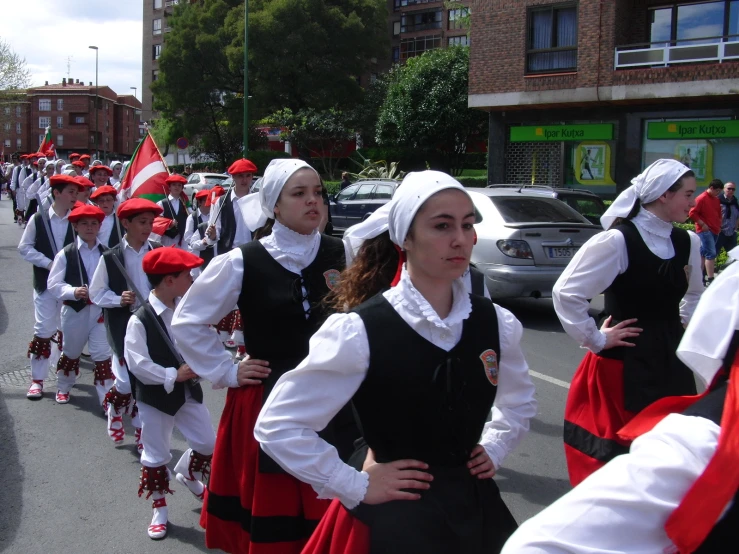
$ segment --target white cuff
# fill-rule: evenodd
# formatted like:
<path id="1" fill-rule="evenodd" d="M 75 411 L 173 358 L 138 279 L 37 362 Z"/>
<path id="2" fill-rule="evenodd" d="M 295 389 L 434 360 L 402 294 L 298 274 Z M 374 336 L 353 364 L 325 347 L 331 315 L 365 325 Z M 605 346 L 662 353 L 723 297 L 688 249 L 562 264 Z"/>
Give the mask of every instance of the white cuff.
<path id="1" fill-rule="evenodd" d="M 598 331 L 598 332 L 593 338 L 593 342 L 589 345 L 583 346 L 588 349 L 597 354 L 599 352 L 604 348 L 607 341 L 607 337 L 602 331 Z"/>
<path id="2" fill-rule="evenodd" d="M 232 367 L 227 373 L 222 381 L 225 386 L 231 388 L 237 388 L 239 387 L 237 375 L 239 363 L 235 363 Z"/>
<path id="3" fill-rule="evenodd" d="M 319 499 L 331 499 L 338 498 L 346 508 L 351 509 L 357 506 L 364 498 L 366 494 L 369 482 L 369 476 L 365 471 L 359 472 L 350 466 L 338 460 L 335 470 L 334 470 L 329 480 L 320 490 L 316 490 Z"/>
<path id="4" fill-rule="evenodd" d="M 493 463 L 496 471 L 502 466 L 502 463 L 507 454 L 507 450 L 504 445 L 491 441 L 481 441 L 480 444 L 484 449 Z"/>
<path id="5" fill-rule="evenodd" d="M 165 378 L 163 385 L 165 390 L 168 394 L 173 391 L 177 376 L 177 369 L 172 367 L 165 368 L 166 373 Z"/>

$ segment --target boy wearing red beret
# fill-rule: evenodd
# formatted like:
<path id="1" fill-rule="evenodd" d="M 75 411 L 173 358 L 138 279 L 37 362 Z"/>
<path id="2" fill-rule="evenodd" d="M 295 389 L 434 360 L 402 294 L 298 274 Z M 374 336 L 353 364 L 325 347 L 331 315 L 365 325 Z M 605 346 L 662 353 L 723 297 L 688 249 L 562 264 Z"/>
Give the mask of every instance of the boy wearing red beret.
<path id="1" fill-rule="evenodd" d="M 61 314 L 61 329 L 64 337 L 63 352 L 57 365 L 57 386 L 56 403 L 68 404 L 71 390 L 79 373 L 80 356 L 85 343 L 89 345 L 90 355 L 94 365 L 94 382 L 101 407 L 108 390 L 112 387 L 114 378 L 111 365 L 111 350 L 106 337 L 101 308 L 91 303 L 89 296 L 88 285 L 105 248 L 97 238 L 100 226 L 105 216 L 100 208 L 90 205 L 83 205 L 72 210 L 68 218 L 77 234 L 77 241 L 66 246 L 55 256 L 48 280 L 48 288 L 57 300 L 63 303 Z"/>
<path id="2" fill-rule="evenodd" d="M 204 262 L 202 267 L 193 270 L 193 276 L 197 277 L 205 268 L 213 257 L 214 253 L 214 246 L 209 243 L 205 234 L 209 223 L 211 207 L 209 200 L 211 194 L 211 190 L 201 190 L 195 194 L 196 209 L 188 218 L 184 237 L 184 241 L 189 247 L 190 251 L 199 256 Z"/>
<path id="3" fill-rule="evenodd" d="M 191 447 L 182 455 L 175 467 L 176 479 L 202 501 L 215 442 L 215 436 L 208 409 L 203 403 L 203 392 L 195 374 L 187 364 L 178 362 L 179 353 L 172 352 L 161 335 L 166 334 L 172 342 L 171 323 L 176 304 L 192 284 L 190 270 L 199 267 L 204 261 L 190 253 L 176 248 L 160 248 L 149 252 L 143 257 L 143 269 L 153 288 L 149 294 L 146 305 L 142 305 L 128 321 L 125 340 L 125 359 L 131 373 L 134 393 L 139 409 L 142 426 L 141 480 L 138 494 L 153 498 L 153 516 L 148 529 L 149 537 L 156 540 L 163 539 L 167 533 L 168 510 L 164 494 L 170 493 L 168 464 L 171 460 L 170 444 L 173 429 L 176 425 Z"/>
<path id="4" fill-rule="evenodd" d="M 76 200 L 78 186 L 74 179 L 65 175 L 55 175 L 50 179 L 53 202 L 48 209 L 44 208 L 32 216 L 24 232 L 18 247 L 21 257 L 33 265 L 34 305 L 35 322 L 33 339 L 29 345 L 28 356 L 31 360 L 32 383 L 27 393 L 28 399 L 40 399 L 43 394 L 43 380 L 48 376 L 51 352 L 51 338 L 57 332 L 59 313 L 58 301 L 48 289 L 47 282 L 55 255 L 67 245 L 73 242 L 73 232 L 67 217 Z"/>
<path id="5" fill-rule="evenodd" d="M 127 323 L 132 313 L 145 299 L 138 299 L 130 289 L 127 281 L 113 261 L 113 255 L 119 259 L 139 290 L 147 291 L 151 288 L 142 267 L 144 254 L 160 245 L 148 241 L 154 218 L 162 212 L 161 207 L 151 201 L 140 198 L 132 198 L 119 205 L 118 216 L 126 232 L 119 244 L 104 253 L 94 273 L 89 289 L 91 301 L 103 309 L 108 340 L 114 352 L 113 367 L 115 383 L 106 396 L 105 406 L 108 414 L 108 434 L 115 443 L 123 442 L 125 434 L 122 417 L 124 413 L 129 414 L 135 428 L 135 440 L 140 450 L 141 427 L 136 407 L 132 400 L 130 379 L 124 362 L 124 341 Z"/>
<path id="6" fill-rule="evenodd" d="M 110 248 L 119 244 L 123 234 L 120 222 L 115 212 L 117 192 L 113 186 L 105 185 L 96 189 L 90 196 L 90 200 L 100 208 L 106 216 L 101 225 L 98 237 L 101 243 Z"/>
<path id="7" fill-rule="evenodd" d="M 188 248 L 187 244 L 184 240 L 184 236 L 189 213 L 187 207 L 182 200 L 182 193 L 184 185 L 187 181 L 184 177 L 176 174 L 172 174 L 167 177 L 165 181 L 168 192 L 168 196 L 157 203 L 163 208 L 163 216 L 173 221 L 162 237 L 162 245 L 186 249 Z"/>

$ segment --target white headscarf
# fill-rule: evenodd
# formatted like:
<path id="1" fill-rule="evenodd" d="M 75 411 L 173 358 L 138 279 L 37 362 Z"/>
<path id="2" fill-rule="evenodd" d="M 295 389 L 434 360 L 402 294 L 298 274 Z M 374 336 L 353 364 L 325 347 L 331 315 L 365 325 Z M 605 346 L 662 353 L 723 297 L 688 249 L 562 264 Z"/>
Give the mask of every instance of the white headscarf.
<path id="1" fill-rule="evenodd" d="M 391 240 L 397 245 L 402 247 L 415 216 L 423 204 L 433 195 L 443 190 L 450 189 L 457 189 L 467 194 L 463 185 L 449 175 L 442 172 L 429 170 L 418 172 L 412 172 L 407 174 L 401 185 L 395 193 L 390 203 L 391 205 L 388 215 L 388 228 Z"/>
<path id="2" fill-rule="evenodd" d="M 739 261 L 735 261 L 723 270 L 703 294 L 693 315 L 677 350 L 678 357 L 699 376 L 704 385 L 710 384 L 721 366 L 735 332 L 739 327 Z M 729 254 L 732 259 L 739 259 L 739 248 L 733 248 Z"/>
<path id="3" fill-rule="evenodd" d="M 617 218 L 624 218 L 628 216 L 638 200 L 643 204 L 647 204 L 658 199 L 690 169 L 679 161 L 672 159 L 659 159 L 646 168 L 640 175 L 631 180 L 632 186 L 623 191 L 600 218 L 601 224 L 607 231 Z"/>
<path id="4" fill-rule="evenodd" d="M 392 204 L 391 200 L 372 213 L 368 218 L 361 222 L 346 229 L 343 236 L 344 243 L 347 245 L 347 264 L 351 263 L 365 241 L 376 237 L 388 230 L 388 217 Z"/>
<path id="5" fill-rule="evenodd" d="M 298 170 L 307 168 L 317 173 L 307 162 L 299 159 L 283 159 L 273 159 L 265 170 L 260 189 L 258 194 L 249 194 L 237 200 L 236 202 L 247 225 L 252 232 L 264 225 L 268 219 L 275 219 L 274 208 L 286 181 Z"/>
<path id="6" fill-rule="evenodd" d="M 110 168 L 113 169 L 117 166 L 122 166 L 122 162 L 121 162 L 117 160 L 111 163 Z"/>

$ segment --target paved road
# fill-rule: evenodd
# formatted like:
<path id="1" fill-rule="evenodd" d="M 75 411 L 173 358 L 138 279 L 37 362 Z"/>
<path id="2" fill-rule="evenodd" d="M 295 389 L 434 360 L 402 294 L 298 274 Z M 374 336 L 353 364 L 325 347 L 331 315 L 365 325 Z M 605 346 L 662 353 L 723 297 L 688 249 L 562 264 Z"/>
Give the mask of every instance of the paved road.
<path id="1" fill-rule="evenodd" d="M 18 256 L 16 249 L 22 230 L 13 224 L 9 200 L 0 200 L 0 352 L 4 353 L 0 368 L 0 488 L 0 552 L 29 554 L 54 552 L 58 554 L 97 552 L 129 553 L 170 552 L 185 553 L 205 551 L 203 532 L 198 525 L 200 506 L 187 491 L 175 484 L 176 494 L 169 498 L 171 531 L 167 540 L 156 544 L 144 534 L 150 517 L 149 502 L 136 497 L 140 465 L 132 442 L 130 425 L 125 443 L 117 447 L 107 438 L 102 411 L 98 408 L 89 363 L 84 363 L 78 385 L 73 391 L 70 405 L 55 404 L 53 376 L 46 383 L 47 394 L 42 401 L 31 402 L 24 398 L 30 375 L 25 351 L 31 337 L 33 321 L 31 270 Z M 496 479 L 518 522 L 527 519 L 568 490 L 561 438 L 561 424 L 567 385 L 583 352 L 562 332 L 548 300 L 527 300 L 505 303 L 523 322 L 525 351 L 537 385 L 539 412 L 521 446 L 510 456 Z M 224 405 L 224 391 L 204 390 L 214 426 Z M 176 432 L 172 442 L 173 463 L 187 447 L 181 435 Z"/>

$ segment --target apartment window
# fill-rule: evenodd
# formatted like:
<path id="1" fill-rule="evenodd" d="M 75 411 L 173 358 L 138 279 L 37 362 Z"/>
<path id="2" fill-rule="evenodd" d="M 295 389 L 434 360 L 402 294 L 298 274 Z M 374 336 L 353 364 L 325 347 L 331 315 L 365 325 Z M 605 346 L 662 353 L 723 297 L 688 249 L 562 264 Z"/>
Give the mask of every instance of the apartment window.
<path id="1" fill-rule="evenodd" d="M 108 146 L 109 144 L 109 137 L 106 136 L 105 139 L 105 145 Z"/>
<path id="2" fill-rule="evenodd" d="M 162 9 L 163 1 L 164 0 L 154 0 L 154 3 L 153 8 L 156 10 Z"/>
<path id="3" fill-rule="evenodd" d="M 448 37 L 448 46 L 469 46 L 470 44 L 469 35 L 461 35 L 463 36 Z"/>
<path id="4" fill-rule="evenodd" d="M 39 117 L 39 128 L 45 129 L 47 127 L 51 125 L 51 118 L 49 117 Z"/>
<path id="5" fill-rule="evenodd" d="M 94 135 L 90 135 L 90 142 L 91 144 L 95 144 L 95 137 Z"/>
<path id="6" fill-rule="evenodd" d="M 665 42 L 675 45 L 694 45 L 715 43 L 723 41 L 734 42 L 739 41 L 739 9 L 739 0 L 722 0 L 718 1 L 695 3 L 678 3 L 649 10 L 649 41 L 655 43 Z"/>
<path id="7" fill-rule="evenodd" d="M 20 139 L 16 139 L 16 147 L 17 149 L 21 149 L 22 147 L 22 140 Z"/>
<path id="8" fill-rule="evenodd" d="M 440 10 L 403 14 L 401 16 L 401 33 L 437 29 L 441 29 L 442 25 L 442 11 Z"/>
<path id="9" fill-rule="evenodd" d="M 107 102 L 105 102 L 104 107 L 105 111 L 108 112 L 109 112 L 109 103 Z"/>
<path id="10" fill-rule="evenodd" d="M 57 116 L 56 123 L 56 127 L 60 129 L 61 128 L 63 128 L 63 120 L 64 120 L 63 116 Z"/>
<path id="11" fill-rule="evenodd" d="M 393 63 L 395 63 L 399 62 L 400 58 L 400 48 L 396 46 L 392 48 L 392 59 Z"/>
<path id="12" fill-rule="evenodd" d="M 57 111 L 63 111 L 63 99 L 57 99 L 57 108 L 56 106 Z"/>
<path id="13" fill-rule="evenodd" d="M 393 36 L 398 36 L 401 32 L 401 23 L 400 21 L 396 21 L 394 22 L 393 23 Z"/>
<path id="14" fill-rule="evenodd" d="M 18 106 L 16 108 L 16 117 L 21 117 L 21 108 L 22 107 Z M 9 108 L 6 108 L 6 114 L 9 114 Z"/>
<path id="15" fill-rule="evenodd" d="M 5 115 L 9 115 L 10 113 L 10 109 L 9 107 L 5 107 L 4 109 Z"/>
<path id="16" fill-rule="evenodd" d="M 161 55 L 162 49 L 162 44 L 156 44 L 152 46 L 153 52 L 153 60 L 158 60 Z"/>
<path id="17" fill-rule="evenodd" d="M 463 8 L 449 10 L 448 15 L 448 30 L 466 29 L 469 25 L 469 21 L 470 9 L 465 7 Z"/>
<path id="18" fill-rule="evenodd" d="M 159 71 L 158 69 L 154 69 L 153 71 L 152 69 L 152 82 L 156 81 L 158 79 Z M 153 99 L 152 102 L 153 104 Z"/>
<path id="19" fill-rule="evenodd" d="M 162 32 L 162 19 L 158 18 L 153 20 L 153 35 L 160 35 Z"/>
<path id="20" fill-rule="evenodd" d="M 108 129 L 109 129 L 109 120 L 106 120 L 105 123 L 105 128 Z"/>
<path id="21" fill-rule="evenodd" d="M 4 145 L 6 148 L 10 148 L 11 146 L 11 140 L 9 139 L 5 139 L 4 144 Z"/>
<path id="22" fill-rule="evenodd" d="M 51 111 L 51 100 L 49 99 L 40 99 L 39 102 L 39 111 Z"/>
<path id="23" fill-rule="evenodd" d="M 130 127 L 128 126 L 126 126 L 126 135 L 129 135 L 130 133 Z"/>
<path id="24" fill-rule="evenodd" d="M 75 116 L 75 124 L 84 124 L 85 122 L 85 117 L 83 116 Z"/>
<path id="25" fill-rule="evenodd" d="M 427 36 L 418 37 L 407 39 L 402 39 L 400 47 L 400 59 L 403 60 L 419 55 L 426 51 L 441 47 L 441 35 L 429 35 Z"/>
<path id="26" fill-rule="evenodd" d="M 16 132 L 17 134 L 21 134 L 22 131 L 21 127 L 21 123 L 16 123 Z"/>
<path id="27" fill-rule="evenodd" d="M 41 145 L 42 144 L 45 137 L 45 135 L 44 134 L 40 134 L 39 137 L 39 145 Z"/>
<path id="28" fill-rule="evenodd" d="M 577 10 L 576 5 L 557 5 L 540 8 L 530 9 L 528 15 L 527 62 L 527 73 L 543 73 L 577 70 Z"/>
<path id="29" fill-rule="evenodd" d="M 5 123 L 4 126 L 4 130 L 7 132 L 9 132 L 11 127 L 10 124 L 11 123 Z"/>

